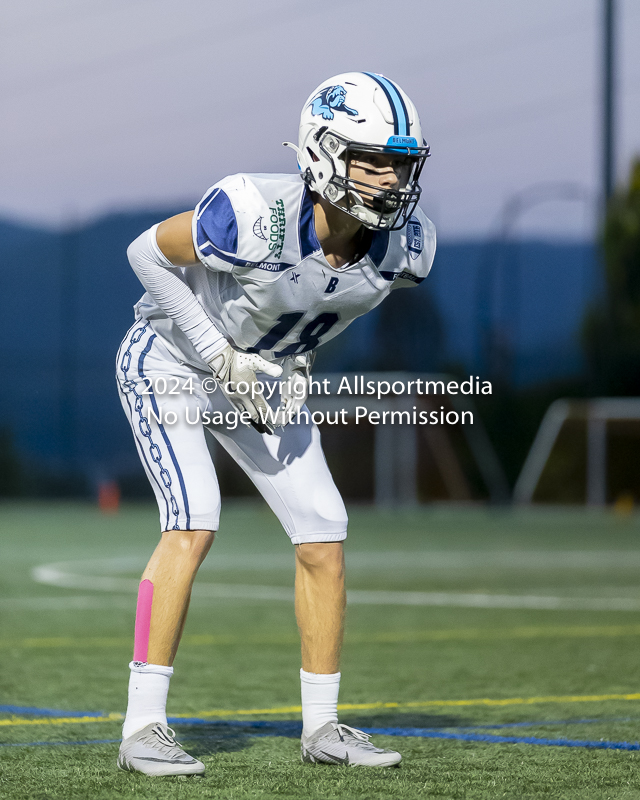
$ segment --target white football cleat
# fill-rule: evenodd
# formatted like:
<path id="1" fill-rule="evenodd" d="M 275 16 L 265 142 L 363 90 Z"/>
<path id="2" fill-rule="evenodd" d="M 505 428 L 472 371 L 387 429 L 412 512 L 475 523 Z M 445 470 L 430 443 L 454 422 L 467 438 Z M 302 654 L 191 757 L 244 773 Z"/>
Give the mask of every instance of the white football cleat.
<path id="1" fill-rule="evenodd" d="M 403 757 L 396 751 L 380 749 L 369 743 L 370 735 L 358 730 L 342 724 L 330 722 L 323 726 L 309 737 L 302 736 L 301 745 L 301 757 L 303 762 L 355 766 L 376 766 L 381 767 L 398 765 Z"/>
<path id="2" fill-rule="evenodd" d="M 121 742 L 117 766 L 122 770 L 142 773 L 152 776 L 201 775 L 206 771 L 204 764 L 186 753 L 175 739 L 175 732 L 164 723 L 151 723 Z"/>

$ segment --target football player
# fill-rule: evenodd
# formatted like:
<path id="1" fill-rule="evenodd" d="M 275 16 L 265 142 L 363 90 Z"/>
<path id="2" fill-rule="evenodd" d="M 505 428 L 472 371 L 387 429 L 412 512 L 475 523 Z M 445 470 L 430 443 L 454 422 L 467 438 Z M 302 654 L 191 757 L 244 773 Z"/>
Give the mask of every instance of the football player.
<path id="1" fill-rule="evenodd" d="M 378 74 L 354 71 L 324 81 L 303 104 L 297 147 L 299 174 L 239 174 L 224 178 L 208 190 L 194 211 L 185 212 L 150 228 L 128 247 L 129 261 L 147 291 L 135 307 L 136 318 L 117 355 L 117 378 L 123 407 L 130 421 L 139 454 L 158 501 L 162 537 L 140 580 L 127 710 L 118 764 L 123 769 L 154 775 L 202 774 L 205 766 L 182 749 L 167 726 L 166 703 L 172 667 L 185 622 L 193 581 L 219 526 L 220 496 L 215 472 L 205 440 L 205 427 L 243 468 L 278 517 L 295 548 L 295 611 L 301 638 L 302 760 L 311 763 L 387 766 L 399 763 L 401 754 L 374 747 L 366 734 L 338 722 L 339 663 L 345 606 L 343 543 L 347 532 L 347 514 L 323 457 L 318 429 L 305 412 L 312 353 L 399 288 L 417 286 L 429 273 L 435 250 L 435 228 L 417 206 L 420 195 L 419 177 L 428 154 L 415 105 L 395 83 Z"/>

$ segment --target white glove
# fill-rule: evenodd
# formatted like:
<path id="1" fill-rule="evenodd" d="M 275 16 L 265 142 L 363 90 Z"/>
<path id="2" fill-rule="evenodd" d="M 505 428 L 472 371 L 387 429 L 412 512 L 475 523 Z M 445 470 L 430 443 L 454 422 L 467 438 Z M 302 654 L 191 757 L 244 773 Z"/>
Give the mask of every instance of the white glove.
<path id="1" fill-rule="evenodd" d="M 250 416 L 250 424 L 261 433 L 273 434 L 274 424 L 269 420 L 268 415 L 272 413 L 263 396 L 261 383 L 256 376 L 256 372 L 262 372 L 274 378 L 280 377 L 283 371 L 281 366 L 270 363 L 257 354 L 239 352 L 228 344 L 223 351 L 208 362 L 211 369 L 224 395 L 239 412 L 247 412 Z M 237 391 L 238 384 L 245 382 L 249 390 L 244 394 Z"/>
<path id="2" fill-rule="evenodd" d="M 276 426 L 284 427 L 292 421 L 304 405 L 309 395 L 310 381 L 310 371 L 314 357 L 314 353 L 306 353 L 293 356 L 284 362 L 284 367 L 281 379 L 281 402 L 276 414 L 275 422 Z"/>

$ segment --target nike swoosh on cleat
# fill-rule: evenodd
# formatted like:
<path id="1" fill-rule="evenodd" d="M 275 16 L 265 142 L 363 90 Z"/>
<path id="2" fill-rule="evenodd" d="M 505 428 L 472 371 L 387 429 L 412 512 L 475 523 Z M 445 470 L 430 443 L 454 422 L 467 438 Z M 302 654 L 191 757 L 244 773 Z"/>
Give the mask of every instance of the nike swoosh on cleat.
<path id="1" fill-rule="evenodd" d="M 348 753 L 342 758 L 332 754 L 330 754 L 325 751 L 319 751 L 324 755 L 331 760 L 337 764 L 348 765 L 350 764 Z"/>
<path id="2" fill-rule="evenodd" d="M 196 760 L 192 758 L 188 761 L 182 760 L 169 759 L 165 759 L 150 757 L 133 757 L 132 760 L 138 760 L 154 762 L 176 764 L 181 765 L 192 764 L 196 763 Z"/>

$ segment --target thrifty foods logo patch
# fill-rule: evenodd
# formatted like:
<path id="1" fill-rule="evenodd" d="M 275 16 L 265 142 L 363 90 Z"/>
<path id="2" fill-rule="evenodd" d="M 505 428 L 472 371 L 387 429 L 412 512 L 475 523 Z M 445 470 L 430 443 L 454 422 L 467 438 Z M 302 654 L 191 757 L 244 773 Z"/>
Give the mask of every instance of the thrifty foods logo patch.
<path id="1" fill-rule="evenodd" d="M 284 204 L 283 199 L 277 199 L 274 207 L 270 207 L 269 234 L 269 241 L 268 246 L 275 258 L 280 258 L 282 254 L 285 239 L 286 219 Z"/>
<path id="2" fill-rule="evenodd" d="M 420 222 L 413 217 L 407 224 L 407 246 L 410 256 L 414 260 L 419 256 L 423 249 L 424 243 L 424 239 L 422 226 Z"/>

